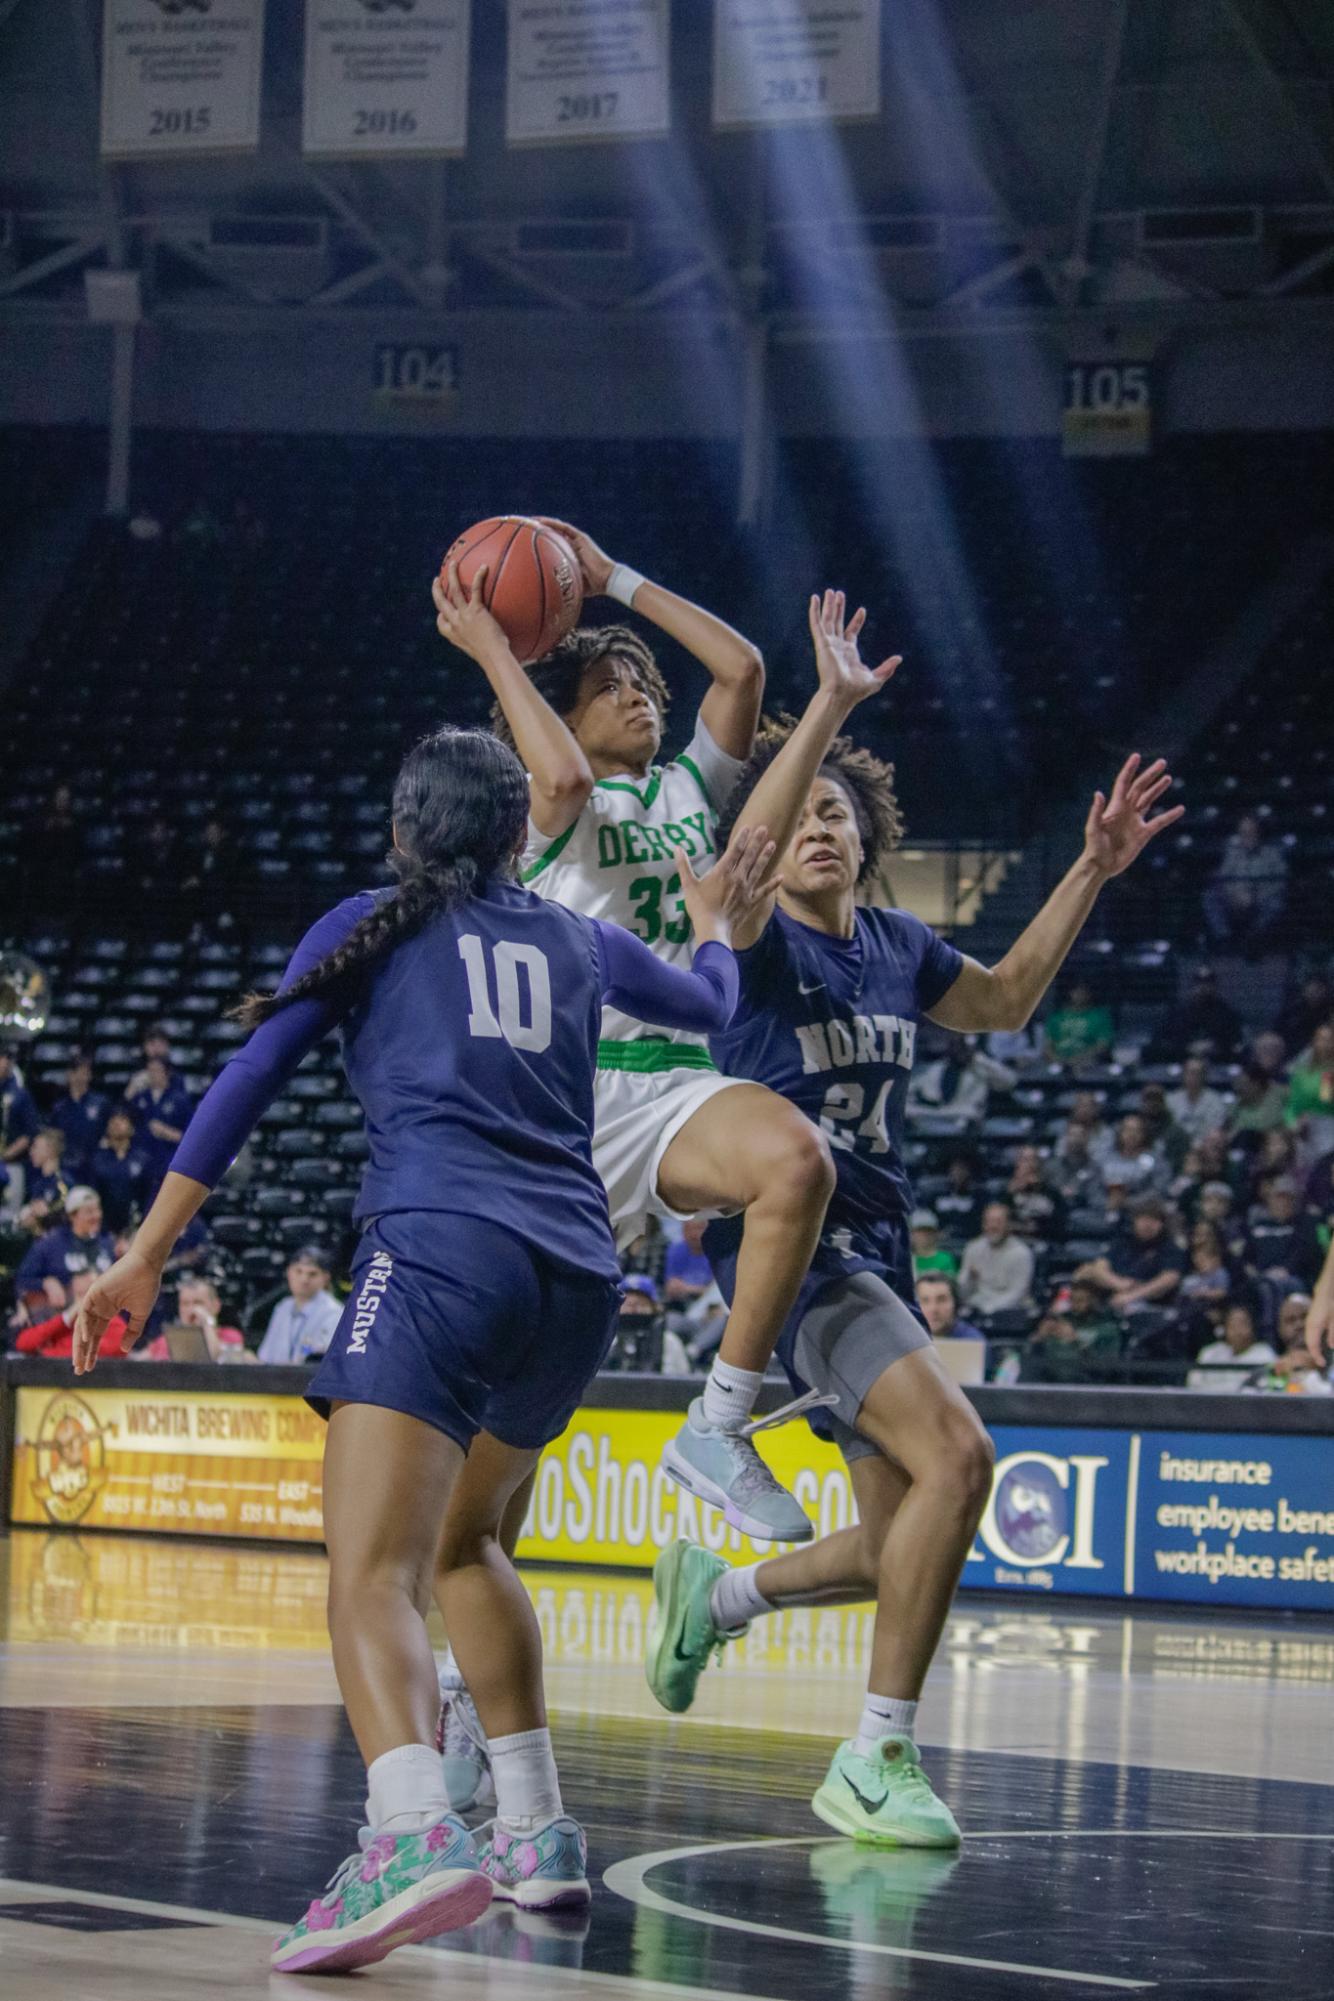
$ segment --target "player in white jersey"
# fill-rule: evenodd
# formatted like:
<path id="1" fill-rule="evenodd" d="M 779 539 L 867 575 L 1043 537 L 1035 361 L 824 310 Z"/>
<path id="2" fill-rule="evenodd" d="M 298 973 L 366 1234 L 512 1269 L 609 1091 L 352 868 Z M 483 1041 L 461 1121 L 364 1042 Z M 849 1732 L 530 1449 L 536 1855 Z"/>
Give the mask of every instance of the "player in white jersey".
<path id="1" fill-rule="evenodd" d="M 606 595 L 628 604 L 701 660 L 712 679 L 685 752 L 664 766 L 656 763 L 669 695 L 652 653 L 638 633 L 619 625 L 580 629 L 525 671 L 477 595 L 435 586 L 440 631 L 479 663 L 497 697 L 497 726 L 517 747 L 530 775 L 530 826 L 522 878 L 530 887 L 583 912 L 618 921 L 668 959 L 688 960 L 691 934 L 680 893 L 680 852 L 701 870 L 714 856 L 716 819 L 754 741 L 763 689 L 763 663 L 756 648 L 719 618 L 614 563 L 580 530 L 554 523 L 577 551 L 587 596 Z M 833 1179 L 827 1143 L 817 1127 L 770 1091 L 719 1076 L 700 1038 L 647 1034 L 627 1017 L 604 1015 L 596 1089 L 595 1163 L 607 1187 L 613 1225 L 624 1242 L 638 1234 L 650 1212 L 683 1218 L 702 1211 L 746 1212 L 733 1309 L 702 1399 L 666 1456 L 668 1472 L 746 1532 L 783 1541 L 808 1541 L 812 1527 L 799 1505 L 769 1474 L 745 1430 L 765 1369 L 815 1249 Z M 747 822 L 765 825 L 782 849 L 801 810 L 800 790 L 781 773 L 754 793 Z M 841 657 L 843 709 L 884 685 L 897 661 L 872 673 L 856 656 L 857 620 Z"/>

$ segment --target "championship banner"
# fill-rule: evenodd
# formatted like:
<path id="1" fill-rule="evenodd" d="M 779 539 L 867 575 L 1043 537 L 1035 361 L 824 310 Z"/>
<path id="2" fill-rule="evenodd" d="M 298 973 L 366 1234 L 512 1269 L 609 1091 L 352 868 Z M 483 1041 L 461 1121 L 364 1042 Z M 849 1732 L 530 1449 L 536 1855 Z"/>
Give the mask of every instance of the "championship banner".
<path id="1" fill-rule="evenodd" d="M 303 150 L 308 155 L 332 157 L 421 154 L 448 156 L 463 153 L 467 142 L 470 0 L 348 0 L 306 0 Z"/>
<path id="2" fill-rule="evenodd" d="M 259 135 L 264 16 L 264 0 L 104 0 L 101 151 L 107 157 L 149 157 L 257 148 Z"/>
<path id="3" fill-rule="evenodd" d="M 258 1394 L 157 1392 L 147 1367 L 142 1391 L 18 1388 L 10 1519 L 17 1523 L 90 1529 L 111 1528 L 319 1543 L 322 1539 L 322 1466 L 326 1425 L 302 1400 Z"/>
<path id="4" fill-rule="evenodd" d="M 657 136 L 670 131 L 670 0 L 509 0 L 506 138 L 510 145 Z"/>
<path id="5" fill-rule="evenodd" d="M 713 122 L 718 127 L 756 126 L 877 117 L 881 107 L 880 56 L 880 0 L 850 0 L 834 8 L 818 0 L 715 0 Z"/>

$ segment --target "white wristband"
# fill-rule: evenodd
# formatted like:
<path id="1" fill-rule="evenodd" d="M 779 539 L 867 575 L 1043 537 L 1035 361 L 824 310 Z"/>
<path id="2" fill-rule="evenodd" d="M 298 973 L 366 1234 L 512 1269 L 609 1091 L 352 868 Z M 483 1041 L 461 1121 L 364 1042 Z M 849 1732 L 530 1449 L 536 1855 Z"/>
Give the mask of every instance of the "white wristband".
<path id="1" fill-rule="evenodd" d="M 605 594 L 628 607 L 632 606 L 636 592 L 646 581 L 643 575 L 626 565 L 617 563 L 613 568 L 606 586 Z"/>

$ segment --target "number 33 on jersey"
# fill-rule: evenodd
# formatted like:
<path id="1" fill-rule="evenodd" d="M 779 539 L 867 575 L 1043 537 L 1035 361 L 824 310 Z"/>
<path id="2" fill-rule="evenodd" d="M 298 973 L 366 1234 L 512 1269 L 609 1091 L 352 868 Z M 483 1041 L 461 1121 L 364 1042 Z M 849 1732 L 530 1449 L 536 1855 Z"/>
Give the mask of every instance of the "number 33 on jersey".
<path id="1" fill-rule="evenodd" d="M 674 851 L 683 847 L 697 872 L 703 872 L 716 854 L 716 817 L 741 766 L 716 746 L 701 723 L 685 752 L 664 766 L 654 766 L 643 779 L 623 775 L 598 782 L 580 816 L 564 834 L 550 841 L 533 827 L 522 859 L 521 878 L 526 886 L 543 897 L 629 930 L 668 962 L 688 967 L 693 951 L 691 928 L 683 900 Z M 698 1045 L 701 1038 L 681 1032 L 650 1031 L 616 1010 L 606 1009 L 601 1029 L 603 1043 L 653 1038 Z"/>

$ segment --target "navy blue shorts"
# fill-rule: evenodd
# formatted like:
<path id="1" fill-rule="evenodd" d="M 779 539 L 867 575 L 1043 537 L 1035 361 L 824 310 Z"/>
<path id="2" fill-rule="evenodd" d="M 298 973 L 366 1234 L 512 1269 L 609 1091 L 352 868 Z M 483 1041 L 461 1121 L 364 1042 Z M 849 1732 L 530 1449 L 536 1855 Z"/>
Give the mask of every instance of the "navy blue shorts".
<path id="1" fill-rule="evenodd" d="M 562 1433 L 605 1359 L 615 1334 L 621 1291 L 613 1281 L 558 1265 L 506 1229 L 474 1218 L 430 1212 L 388 1214 L 367 1224 L 353 1264 L 351 1294 L 325 1357 L 317 1368 L 306 1400 L 325 1418 L 335 1400 L 365 1403 L 406 1413 L 444 1432 L 465 1450 L 482 1430 L 513 1447 L 539 1450 Z"/>

